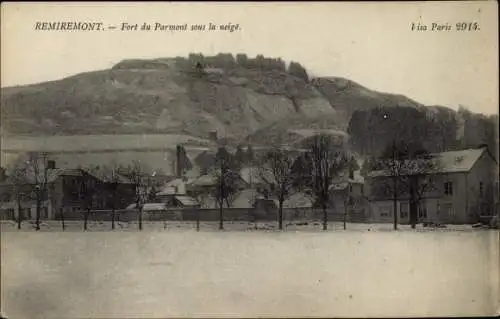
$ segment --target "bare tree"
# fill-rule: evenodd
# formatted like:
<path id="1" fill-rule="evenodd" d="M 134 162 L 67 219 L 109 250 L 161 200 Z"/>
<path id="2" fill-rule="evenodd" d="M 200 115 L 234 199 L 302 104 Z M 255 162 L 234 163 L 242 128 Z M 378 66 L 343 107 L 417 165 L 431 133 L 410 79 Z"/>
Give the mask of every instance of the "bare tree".
<path id="1" fill-rule="evenodd" d="M 397 231 L 398 219 L 398 203 L 405 195 L 409 195 L 410 209 L 410 225 L 415 228 L 418 218 L 418 208 L 425 193 L 430 191 L 436 187 L 432 175 L 440 170 L 439 158 L 432 156 L 418 143 L 406 143 L 402 141 L 397 143 L 393 141 L 392 145 L 386 148 L 380 157 L 371 163 L 371 169 L 376 171 L 376 175 L 380 175 L 387 178 L 379 179 L 374 186 L 374 193 L 390 194 L 393 204 L 393 227 Z"/>
<path id="2" fill-rule="evenodd" d="M 346 230 L 347 228 L 347 221 L 350 209 L 351 208 L 353 199 L 349 191 L 349 189 L 344 199 L 344 210 L 343 225 L 343 229 Z"/>
<path id="3" fill-rule="evenodd" d="M 393 204 L 393 226 L 394 230 L 397 230 L 398 220 L 397 211 L 399 197 L 403 194 L 403 190 L 401 186 L 405 177 L 402 162 L 402 157 L 396 145 L 396 141 L 393 141 L 392 145 L 383 152 L 379 159 L 371 162 L 371 170 L 382 171 L 390 177 L 390 182 L 385 182 L 382 184 L 374 184 L 373 193 L 377 194 L 384 193 L 384 194 L 388 193 L 391 195 Z"/>
<path id="4" fill-rule="evenodd" d="M 94 197 L 96 193 L 95 185 L 93 184 L 93 180 L 84 176 L 80 184 L 79 192 L 79 196 L 82 204 L 82 209 L 84 216 L 84 230 L 88 230 L 88 222 L 94 202 Z"/>
<path id="5" fill-rule="evenodd" d="M 26 163 L 26 174 L 33 177 L 33 183 L 35 192 L 36 206 L 36 224 L 35 228 L 37 231 L 40 230 L 40 218 L 42 202 L 44 198 L 48 198 L 48 191 L 47 187 L 48 181 L 48 175 L 47 154 L 45 153 L 30 152 L 28 155 L 28 160 L 24 163 Z"/>
<path id="6" fill-rule="evenodd" d="M 264 164 L 259 171 L 260 179 L 264 182 L 266 186 L 264 190 L 265 192 L 278 200 L 278 226 L 281 231 L 283 228 L 283 221 L 284 217 L 283 210 L 283 204 L 286 199 L 293 194 L 294 190 L 293 184 L 294 180 L 294 176 L 292 171 L 293 159 L 284 151 L 278 148 L 274 148 L 267 153 L 264 158 Z"/>
<path id="7" fill-rule="evenodd" d="M 416 224 L 418 221 L 418 210 L 422 203 L 425 194 L 436 189 L 436 180 L 433 178 L 434 174 L 441 170 L 441 165 L 439 159 L 426 153 L 420 154 L 410 154 L 405 162 L 405 166 L 407 177 L 404 181 L 406 181 L 408 186 L 410 197 L 410 223 L 412 228 L 416 228 Z"/>
<path id="8" fill-rule="evenodd" d="M 125 170 L 124 175 L 133 183 L 135 191 L 135 204 L 138 214 L 138 222 L 139 230 L 142 230 L 143 226 L 143 207 L 148 195 L 148 184 L 150 181 L 140 161 L 134 160 Z"/>
<path id="9" fill-rule="evenodd" d="M 224 219 L 223 210 L 224 202 L 229 208 L 234 196 L 238 193 L 237 180 L 237 174 L 234 173 L 232 169 L 233 165 L 232 157 L 224 148 L 220 148 L 216 155 L 216 168 L 213 173 L 214 173 L 216 180 L 214 192 L 214 196 L 217 202 L 219 209 L 219 229 L 223 230 L 223 223 Z"/>
<path id="10" fill-rule="evenodd" d="M 330 187 L 333 181 L 346 166 L 348 162 L 345 152 L 332 136 L 322 135 L 316 135 L 308 143 L 308 149 L 311 171 L 311 179 L 309 184 L 312 189 L 312 193 L 316 196 L 318 203 L 323 209 L 323 230 L 327 230 L 328 220 L 327 206 L 330 198 Z"/>
<path id="11" fill-rule="evenodd" d="M 117 201 L 117 196 L 119 184 L 119 178 L 117 172 L 113 169 L 111 172 L 110 180 L 105 184 L 109 185 L 110 196 L 111 210 L 111 227 L 113 231 L 115 228 L 116 213 Z"/>
<path id="12" fill-rule="evenodd" d="M 116 213 L 120 180 L 119 172 L 120 170 L 119 166 L 115 163 L 113 163 L 109 166 L 105 166 L 101 167 L 97 166 L 88 168 L 89 173 L 94 175 L 101 180 L 101 187 L 103 187 L 106 193 L 109 205 L 105 205 L 111 208 L 111 227 L 113 231 L 115 229 Z"/>
<path id="13" fill-rule="evenodd" d="M 21 166 L 19 164 L 15 165 L 9 177 L 9 180 L 12 185 L 13 189 L 13 193 L 16 201 L 17 207 L 17 229 L 21 229 L 23 217 L 23 213 L 22 202 L 26 194 L 24 192 L 27 184 L 26 175 L 26 167 Z"/>

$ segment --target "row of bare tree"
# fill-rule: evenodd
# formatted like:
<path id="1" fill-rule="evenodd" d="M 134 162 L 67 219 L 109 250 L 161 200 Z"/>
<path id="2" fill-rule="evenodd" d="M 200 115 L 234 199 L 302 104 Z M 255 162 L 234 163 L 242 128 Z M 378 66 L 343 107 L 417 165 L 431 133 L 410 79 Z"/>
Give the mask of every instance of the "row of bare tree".
<path id="1" fill-rule="evenodd" d="M 330 193 L 331 186 L 340 173 L 357 165 L 353 157 L 344 145 L 338 143 L 338 140 L 328 135 L 319 135 L 310 139 L 303 149 L 296 153 L 276 147 L 268 151 L 259 160 L 259 178 L 266 186 L 260 190 L 264 198 L 277 200 L 278 206 L 278 228 L 283 230 L 283 203 L 298 190 L 312 196 L 315 200 L 315 205 L 323 210 L 323 229 L 328 230 L 328 208 L 331 200 Z M 430 154 L 418 144 L 410 144 L 394 141 L 381 155 L 368 160 L 362 170 L 381 174 L 387 178 L 378 179 L 371 189 L 374 194 L 383 193 L 389 196 L 393 202 L 394 229 L 398 228 L 398 204 L 402 196 L 409 196 L 409 210 L 410 224 L 415 227 L 418 217 L 418 208 L 425 193 L 436 187 L 435 180 L 430 177 L 443 168 L 438 159 Z M 155 192 L 155 184 L 150 175 L 139 161 L 134 161 L 130 166 L 88 167 L 85 171 L 102 177 L 109 193 L 112 213 L 112 226 L 114 230 L 118 196 L 118 188 L 123 177 L 132 185 L 134 203 L 137 210 L 139 230 L 143 229 L 143 206 Z M 21 208 L 24 196 L 36 200 L 36 229 L 40 230 L 40 213 L 42 200 L 49 200 L 49 179 L 46 154 L 31 153 L 26 161 L 22 162 L 13 172 L 12 178 L 18 209 L 18 228 L 21 226 Z M 224 229 L 224 206 L 229 207 L 234 197 L 239 191 L 239 165 L 234 165 L 234 157 L 222 147 L 215 156 L 215 160 L 211 170 L 216 180 L 212 194 L 220 211 L 219 229 Z M 83 179 L 78 192 L 84 214 L 84 228 L 86 231 L 89 216 L 95 203 L 96 192 L 100 191 L 92 178 Z M 344 203 L 346 207 L 352 203 L 353 199 L 346 196 Z M 64 216 L 61 211 L 61 222 L 64 230 Z M 347 211 L 343 221 L 345 227 Z M 196 225 L 199 230 L 199 219 Z M 25 188 L 28 183 L 31 187 Z"/>
<path id="2" fill-rule="evenodd" d="M 131 165 L 125 166 L 118 165 L 104 166 L 91 166 L 82 168 L 83 175 L 79 181 L 77 188 L 72 190 L 81 206 L 84 221 L 83 228 L 87 231 L 89 217 L 98 197 L 100 192 L 105 191 L 109 196 L 108 200 L 111 210 L 112 229 L 115 229 L 116 213 L 118 206 L 120 187 L 123 183 L 128 184 L 133 191 L 133 197 L 138 214 L 139 229 L 143 229 L 142 214 L 143 206 L 157 186 L 152 176 L 139 161 L 133 161 Z M 55 176 L 52 170 L 46 153 L 30 152 L 24 160 L 18 162 L 9 174 L 8 179 L 12 189 L 8 190 L 14 195 L 17 208 L 17 228 L 21 229 L 23 218 L 23 203 L 35 201 L 36 205 L 35 230 L 40 230 L 42 208 L 48 210 L 48 205 L 43 205 L 43 201 L 51 201 L 54 207 L 54 186 L 52 182 Z M 64 212 L 61 208 L 59 213 L 62 229 L 66 229 Z M 96 180 L 95 176 L 100 176 Z"/>
<path id="3" fill-rule="evenodd" d="M 301 156 L 278 147 L 270 150 L 260 159 L 259 179 L 267 185 L 261 191 L 265 198 L 278 200 L 278 228 L 283 230 L 283 203 L 296 192 L 303 191 L 313 196 L 316 200 L 317 205 L 323 209 L 323 229 L 327 231 L 328 223 L 328 204 L 330 200 L 330 187 L 339 174 L 353 163 L 353 158 L 348 153 L 344 146 L 338 144 L 337 139 L 327 135 L 318 135 L 310 140 L 306 148 L 300 151 Z M 216 187 L 214 193 L 220 212 L 220 219 L 219 228 L 223 230 L 223 204 L 229 205 L 231 199 L 238 191 L 238 186 L 236 181 L 237 175 L 232 168 L 231 157 L 224 152 L 219 152 L 215 162 Z"/>
<path id="4" fill-rule="evenodd" d="M 36 202 L 35 230 L 40 230 L 40 223 L 42 206 L 42 202 L 48 198 L 49 189 L 48 184 L 47 153 L 35 153 L 33 152 L 28 154 L 27 158 L 23 161 L 19 162 L 13 170 L 10 177 L 12 189 L 15 199 L 17 205 L 18 213 L 17 225 L 19 230 L 21 228 L 22 218 L 23 202 L 27 199 Z"/>

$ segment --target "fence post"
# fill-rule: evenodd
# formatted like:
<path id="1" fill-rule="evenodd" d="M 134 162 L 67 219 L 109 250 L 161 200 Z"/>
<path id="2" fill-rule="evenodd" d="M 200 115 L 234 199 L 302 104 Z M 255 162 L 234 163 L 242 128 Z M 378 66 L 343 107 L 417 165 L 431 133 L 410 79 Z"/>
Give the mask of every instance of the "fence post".
<path id="1" fill-rule="evenodd" d="M 65 229 L 65 225 L 64 212 L 62 206 L 60 209 L 60 215 L 62 226 L 62 231 L 66 230 Z"/>
<path id="2" fill-rule="evenodd" d="M 196 223 L 196 229 L 199 233 L 200 227 L 200 211 L 199 209 L 195 210 L 197 211 L 196 216 L 197 216 Z"/>
<path id="3" fill-rule="evenodd" d="M 163 216 L 164 226 L 164 230 L 168 229 L 167 228 L 167 213 L 164 211 L 162 212 Z"/>

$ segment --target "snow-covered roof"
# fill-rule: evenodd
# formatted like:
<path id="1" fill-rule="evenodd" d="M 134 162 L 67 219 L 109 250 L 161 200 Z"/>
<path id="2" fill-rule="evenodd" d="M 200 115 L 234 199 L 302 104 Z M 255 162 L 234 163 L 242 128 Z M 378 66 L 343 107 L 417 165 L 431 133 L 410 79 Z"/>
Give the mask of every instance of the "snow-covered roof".
<path id="1" fill-rule="evenodd" d="M 481 156 L 486 150 L 486 148 L 481 148 L 479 149 L 469 149 L 457 151 L 451 151 L 434 154 L 440 160 L 441 171 L 450 173 L 453 172 L 467 172 L 471 170 L 474 165 Z"/>
<path id="2" fill-rule="evenodd" d="M 173 180 L 166 183 L 165 184 L 165 188 L 169 188 L 171 187 L 176 188 L 174 187 L 185 185 L 186 182 L 181 178 L 177 178 Z"/>
<path id="3" fill-rule="evenodd" d="M 238 208 L 252 208 L 255 200 L 258 196 L 259 194 L 253 189 L 245 189 L 240 192 L 237 193 L 234 199 L 231 204 L 231 207 Z"/>
<path id="4" fill-rule="evenodd" d="M 448 173 L 453 173 L 466 172 L 470 171 L 479 158 L 487 151 L 487 148 L 478 148 L 474 149 L 467 149 L 455 151 L 450 151 L 430 154 L 431 159 L 436 164 L 428 170 L 427 174 Z M 390 176 L 389 172 L 385 172 L 381 170 L 369 172 L 368 175 L 372 177 L 381 176 Z M 414 160 L 411 162 L 416 162 L 420 160 Z"/>
<path id="5" fill-rule="evenodd" d="M 203 175 L 199 177 L 191 182 L 191 185 L 196 186 L 209 186 L 216 185 L 217 183 L 217 177 L 212 174 L 206 174 L 208 175 Z"/>
<path id="6" fill-rule="evenodd" d="M 311 198 L 305 194 L 301 192 L 297 192 L 290 196 L 284 201 L 283 206 L 285 208 L 309 208 L 313 206 L 313 202 Z"/>
<path id="7" fill-rule="evenodd" d="M 172 186 L 171 186 L 163 188 L 160 192 L 157 192 L 156 195 L 158 196 L 167 195 L 171 195 L 176 194 L 176 187 Z"/>
<path id="8" fill-rule="evenodd" d="M 167 208 L 165 203 L 145 203 L 143 206 L 143 211 L 153 211 L 164 210 Z M 128 205 L 126 209 L 134 209 L 136 208 L 136 204 L 135 203 Z"/>
<path id="9" fill-rule="evenodd" d="M 343 173 L 339 179 L 332 182 L 332 183 L 329 188 L 331 190 L 342 190 L 347 188 L 349 184 L 364 184 L 364 178 L 361 174 L 361 170 L 358 170 L 353 172 L 353 178 L 349 178 L 344 175 L 349 173 Z"/>
<path id="10" fill-rule="evenodd" d="M 348 182 L 337 182 L 339 183 L 335 183 L 331 184 L 329 189 L 332 190 L 342 190 L 346 189 L 349 184 Z"/>
<path id="11" fill-rule="evenodd" d="M 269 182 L 267 183 L 272 183 L 274 180 L 272 173 L 264 169 L 257 167 L 244 167 L 242 168 L 241 168 L 239 173 L 241 177 L 246 183 L 251 184 Z"/>
<path id="12" fill-rule="evenodd" d="M 187 206 L 196 206 L 200 204 L 193 198 L 189 196 L 182 196 L 179 195 L 175 196 L 175 200 L 176 199 L 184 205 Z"/>

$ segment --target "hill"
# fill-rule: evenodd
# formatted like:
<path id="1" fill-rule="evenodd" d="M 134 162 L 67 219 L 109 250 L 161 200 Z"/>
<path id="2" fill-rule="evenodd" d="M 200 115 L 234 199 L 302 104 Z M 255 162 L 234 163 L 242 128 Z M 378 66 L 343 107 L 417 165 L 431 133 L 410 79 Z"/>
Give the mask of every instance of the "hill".
<path id="1" fill-rule="evenodd" d="M 2 135 L 39 135 L 158 134 L 179 134 L 207 140 L 213 130 L 231 143 L 248 142 L 259 144 L 288 144 L 297 142 L 304 137 L 304 130 L 327 129 L 336 134 L 350 133 L 353 148 L 364 154 L 376 152 L 394 136 L 424 140 L 433 150 L 456 147 L 464 135 L 463 128 L 468 125 L 467 146 L 490 141 L 494 119 L 468 113 L 467 118 L 448 108 L 439 106 L 425 106 L 404 96 L 373 91 L 351 80 L 335 77 L 309 78 L 306 69 L 294 61 L 287 66 L 281 59 L 268 58 L 260 55 L 252 59 L 242 55 L 221 54 L 209 58 L 199 54 L 190 54 L 187 58 L 179 57 L 148 60 L 123 60 L 110 69 L 79 74 L 59 80 L 20 87 L 1 88 Z M 486 125 L 488 132 L 478 135 L 474 128 L 480 122 Z M 383 119 L 391 113 L 391 123 Z"/>
<path id="2" fill-rule="evenodd" d="M 208 68 L 203 72 L 199 72 L 186 60 L 172 58 L 147 61 L 123 61 L 111 69 L 80 74 L 57 81 L 28 86 L 2 89 L 3 131 L 12 134 L 45 134 L 50 135 L 160 133 L 181 133 L 204 138 L 213 130 L 231 139 L 241 139 L 258 129 L 295 113 L 308 117 L 332 111 L 331 106 L 313 86 L 306 81 L 281 70 L 275 69 L 268 70 L 247 68 L 236 65 L 218 72 Z"/>

